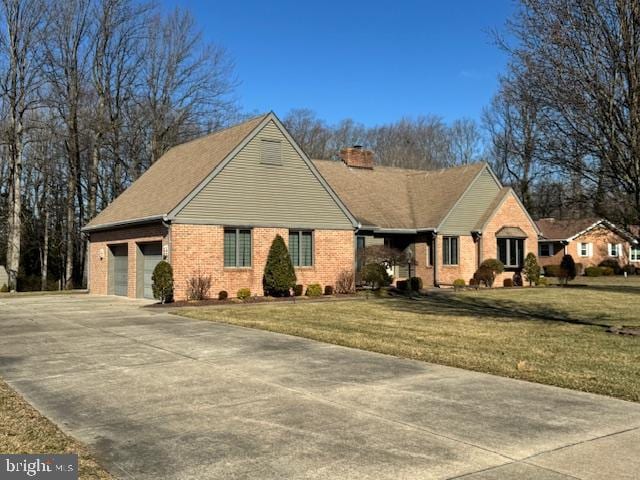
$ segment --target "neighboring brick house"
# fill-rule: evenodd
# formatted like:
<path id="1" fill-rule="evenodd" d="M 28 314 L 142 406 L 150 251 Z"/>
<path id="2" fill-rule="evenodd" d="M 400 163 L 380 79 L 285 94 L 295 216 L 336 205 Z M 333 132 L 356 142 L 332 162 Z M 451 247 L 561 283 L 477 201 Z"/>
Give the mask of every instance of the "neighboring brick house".
<path id="1" fill-rule="evenodd" d="M 539 263 L 544 266 L 553 265 L 559 265 L 563 256 L 568 253 L 573 257 L 575 262 L 582 265 L 582 269 L 591 266 L 596 266 L 606 260 L 614 260 L 622 267 L 630 264 L 640 267 L 640 247 L 636 236 L 630 232 L 604 219 L 598 218 L 568 219 L 545 218 L 535 221 L 542 235 L 539 241 Z"/>
<path id="2" fill-rule="evenodd" d="M 357 147 L 342 149 L 342 161 L 309 160 L 272 112 L 235 126 L 172 148 L 83 229 L 89 236 L 89 288 L 92 293 L 150 297 L 152 268 L 163 258 L 173 265 L 176 300 L 185 299 L 187 280 L 196 275 L 211 275 L 213 283 L 212 296 L 224 289 L 233 297 L 239 288 L 250 288 L 253 294 L 262 295 L 262 277 L 268 251 L 276 234 L 280 234 L 288 245 L 299 284 L 335 285 L 339 273 L 357 268 L 357 250 L 375 242 L 403 249 L 410 249 L 415 258 L 415 273 L 428 285 L 451 284 L 455 278 L 470 279 L 482 259 L 500 257 L 509 265 L 508 275 L 520 267 L 527 252 L 537 251 L 537 228 L 511 189 L 503 188 L 486 163 L 430 172 L 374 166 L 372 152 Z M 399 266 L 394 273 L 398 279 L 408 275 L 407 266 Z"/>

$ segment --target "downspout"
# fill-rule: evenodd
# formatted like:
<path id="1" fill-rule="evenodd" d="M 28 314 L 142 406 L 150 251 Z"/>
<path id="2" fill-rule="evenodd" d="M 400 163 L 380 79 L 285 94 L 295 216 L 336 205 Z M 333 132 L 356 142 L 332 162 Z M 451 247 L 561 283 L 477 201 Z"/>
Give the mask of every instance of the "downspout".
<path id="1" fill-rule="evenodd" d="M 86 251 L 85 256 L 86 282 L 86 288 L 89 293 L 91 293 L 90 287 L 91 283 L 91 263 L 92 265 L 91 256 L 91 246 L 90 235 L 85 232 L 81 232 L 81 238 L 86 239 L 87 243 Z M 47 252 L 44 252 L 44 255 L 47 255 Z"/>
<path id="2" fill-rule="evenodd" d="M 354 229 L 353 240 L 353 250 L 354 254 L 353 263 L 353 284 L 355 289 L 357 277 L 358 256 L 357 245 L 358 233 L 362 226 L 359 221 L 357 225 Z"/>
<path id="3" fill-rule="evenodd" d="M 171 224 L 166 215 L 165 215 L 161 221 L 162 221 L 162 225 L 167 229 L 167 243 L 166 241 L 167 249 L 167 256 L 166 261 L 171 264 L 171 256 L 172 252 L 171 243 Z"/>
<path id="4" fill-rule="evenodd" d="M 482 232 L 480 231 L 473 231 L 472 234 L 473 237 L 476 242 L 477 258 L 477 264 L 476 268 L 477 270 L 480 266 L 482 262 L 483 239 Z"/>
<path id="5" fill-rule="evenodd" d="M 434 230 L 432 234 L 432 248 L 433 254 L 432 263 L 434 279 L 434 287 L 439 287 L 438 274 L 438 260 L 437 237 L 437 230 Z"/>

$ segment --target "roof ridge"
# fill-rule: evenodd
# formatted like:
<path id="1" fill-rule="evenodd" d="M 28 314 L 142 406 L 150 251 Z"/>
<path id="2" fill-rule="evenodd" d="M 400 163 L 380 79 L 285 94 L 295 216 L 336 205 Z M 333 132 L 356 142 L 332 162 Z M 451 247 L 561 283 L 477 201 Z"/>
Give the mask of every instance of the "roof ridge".
<path id="1" fill-rule="evenodd" d="M 447 172 L 455 170 L 463 170 L 487 166 L 489 164 L 485 161 L 480 161 L 467 164 L 440 168 L 432 170 L 428 170 L 411 168 L 407 168 L 385 165 L 380 165 L 376 164 L 372 170 L 378 170 L 382 169 L 387 170 L 393 170 L 399 173 L 403 173 L 408 176 L 414 176 Z M 321 162 L 344 163 L 339 160 L 327 159 L 321 159 L 313 158 L 313 162 L 319 161 Z"/>

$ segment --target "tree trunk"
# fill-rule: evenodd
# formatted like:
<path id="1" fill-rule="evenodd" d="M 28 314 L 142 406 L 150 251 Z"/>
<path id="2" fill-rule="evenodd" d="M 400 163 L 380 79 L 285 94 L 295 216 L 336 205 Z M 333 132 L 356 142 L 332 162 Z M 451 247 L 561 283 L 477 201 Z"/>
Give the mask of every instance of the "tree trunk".
<path id="1" fill-rule="evenodd" d="M 48 178 L 45 179 L 44 198 L 44 222 L 43 229 L 44 227 L 43 242 L 41 256 L 41 290 L 47 290 L 48 262 L 49 238 L 49 217 L 50 213 L 47 199 L 49 193 L 48 182 Z"/>
<path id="2" fill-rule="evenodd" d="M 21 140 L 22 132 L 22 126 L 19 122 L 15 129 L 12 157 L 12 178 L 10 194 L 10 213 L 7 255 L 8 285 L 9 291 L 15 291 L 17 288 L 17 280 L 19 268 L 20 256 L 21 226 L 21 188 L 22 166 L 22 144 Z"/>
<path id="3" fill-rule="evenodd" d="M 75 216 L 75 172 L 70 172 L 67 189 L 66 222 L 66 258 L 65 273 L 64 288 L 68 289 L 73 287 L 73 275 L 74 253 Z"/>

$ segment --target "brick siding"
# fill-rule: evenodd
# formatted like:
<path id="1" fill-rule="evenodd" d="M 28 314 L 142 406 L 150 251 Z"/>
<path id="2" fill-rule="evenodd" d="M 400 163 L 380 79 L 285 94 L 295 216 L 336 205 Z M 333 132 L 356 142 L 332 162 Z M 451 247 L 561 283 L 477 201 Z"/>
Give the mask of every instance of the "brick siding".
<path id="1" fill-rule="evenodd" d="M 515 198 L 513 193 L 510 193 L 498 210 L 490 220 L 486 226 L 482 234 L 482 260 L 490 258 L 498 258 L 496 232 L 505 227 L 517 227 L 524 231 L 527 236 L 524 243 L 525 252 L 524 257 L 531 252 L 538 256 L 538 238 L 537 231 L 519 202 Z M 497 277 L 495 283 L 496 286 L 502 286 L 504 279 L 513 277 L 513 272 L 507 271 Z"/>
<path id="2" fill-rule="evenodd" d="M 128 253 L 128 297 L 136 298 L 136 261 L 138 253 L 137 244 L 155 241 L 166 241 L 167 235 L 167 230 L 161 223 L 149 225 L 96 232 L 90 234 L 89 269 L 89 289 L 90 293 L 105 295 L 109 293 L 109 281 L 108 276 L 110 255 L 109 250 L 110 246 L 126 244 Z"/>
<path id="3" fill-rule="evenodd" d="M 224 226 L 181 224 L 174 224 L 171 228 L 171 261 L 174 272 L 174 292 L 176 300 L 184 300 L 187 294 L 187 280 L 194 275 L 210 275 L 212 279 L 211 297 L 215 297 L 222 290 L 227 291 L 230 297 L 235 297 L 240 288 L 249 288 L 254 295 L 263 295 L 262 279 L 269 249 L 275 236 L 279 234 L 288 242 L 288 229 L 280 228 L 252 228 L 252 266 L 248 268 L 224 268 L 223 247 Z M 306 286 L 312 283 L 335 286 L 335 281 L 342 270 L 353 269 L 354 259 L 354 236 L 352 231 L 336 230 L 314 230 L 314 266 L 296 268 L 297 282 Z"/>
<path id="4" fill-rule="evenodd" d="M 464 279 L 467 284 L 477 269 L 477 246 L 471 235 L 466 235 L 458 236 L 459 242 L 458 261 L 458 265 L 443 265 L 443 237 L 448 235 L 437 235 L 437 254 L 438 280 L 439 284 L 450 285 L 457 279 Z"/>

